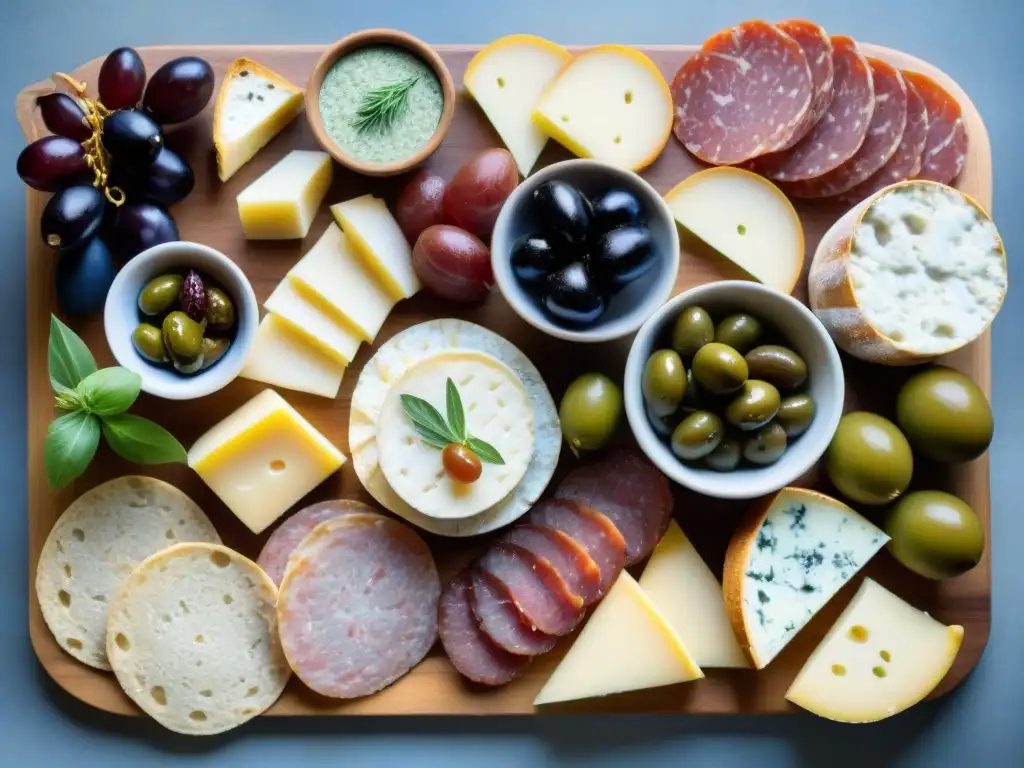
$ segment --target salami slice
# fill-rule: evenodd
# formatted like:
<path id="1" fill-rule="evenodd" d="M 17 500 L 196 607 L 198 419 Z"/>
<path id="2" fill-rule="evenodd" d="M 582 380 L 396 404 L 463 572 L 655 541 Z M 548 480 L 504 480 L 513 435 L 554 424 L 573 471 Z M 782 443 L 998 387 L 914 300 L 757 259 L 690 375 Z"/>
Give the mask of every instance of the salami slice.
<path id="1" fill-rule="evenodd" d="M 468 574 L 463 572 L 447 586 L 441 596 L 436 618 L 441 644 L 450 660 L 459 673 L 473 682 L 493 686 L 505 684 L 519 676 L 531 662 L 531 656 L 511 654 L 492 643 L 477 623 L 470 606 L 471 587 Z"/>
<path id="2" fill-rule="evenodd" d="M 290 666 L 299 678 L 314 691 L 334 698 L 352 698 L 376 692 L 405 675 L 425 656 L 437 637 L 437 613 L 440 585 L 434 561 L 425 543 L 407 526 L 378 514 L 351 514 L 321 523 L 293 551 L 281 585 L 277 606 L 281 642 Z"/>
<path id="3" fill-rule="evenodd" d="M 793 135 L 778 151 L 792 147 L 810 131 L 825 114 L 832 99 L 834 75 L 833 48 L 831 40 L 823 28 L 809 20 L 795 19 L 781 22 L 774 26 L 792 38 L 802 49 L 808 62 L 812 77 L 812 99 L 810 107 L 800 125 Z"/>
<path id="4" fill-rule="evenodd" d="M 570 593 L 562 579 L 547 562 L 538 558 L 521 547 L 509 544 L 499 543 L 488 550 L 478 561 L 478 567 L 492 575 L 504 587 L 522 616 L 531 627 L 550 635 L 562 636 L 571 631 L 582 617 L 582 602 L 579 597 Z"/>
<path id="5" fill-rule="evenodd" d="M 869 58 L 875 97 L 875 106 L 864 143 L 852 158 L 835 169 L 817 178 L 781 184 L 782 190 L 792 197 L 819 198 L 836 196 L 853 188 L 882 168 L 897 151 L 906 126 L 908 106 L 907 88 L 899 70 L 880 60 Z"/>
<path id="6" fill-rule="evenodd" d="M 812 76 L 803 49 L 789 36 L 763 21 L 749 21 L 718 33 L 706 40 L 701 50 L 684 63 L 673 79 L 672 90 L 676 111 L 673 133 L 693 155 L 708 163 L 726 165 L 741 163 L 784 146 L 802 124 L 812 102 Z"/>
<path id="7" fill-rule="evenodd" d="M 945 184 L 951 184 L 962 170 L 967 157 L 968 137 L 960 105 L 946 90 L 931 78 L 920 73 L 904 70 L 903 77 L 915 86 L 926 105 L 928 112 L 928 136 L 922 158 L 922 165 L 916 178 L 930 180 Z"/>
<path id="8" fill-rule="evenodd" d="M 592 509 L 572 501 L 551 499 L 542 501 L 533 507 L 527 518 L 531 524 L 550 527 L 562 532 L 579 544 L 596 563 L 600 573 L 599 596 L 604 595 L 616 580 L 624 566 L 625 554 L 625 541 L 620 531 L 606 516 Z"/>
<path id="9" fill-rule="evenodd" d="M 504 585 L 488 572 L 474 567 L 470 577 L 471 582 L 470 605 L 480 627 L 493 643 L 509 653 L 530 656 L 546 653 L 554 647 L 557 637 L 539 631 L 528 625 L 524 620 Z"/>
<path id="10" fill-rule="evenodd" d="M 870 68 L 865 57 L 860 54 L 853 39 L 843 36 L 832 36 L 833 56 L 835 70 L 832 100 L 824 116 L 802 140 L 786 151 L 764 156 L 755 162 L 754 169 L 769 178 L 780 181 L 793 181 L 816 178 L 838 167 L 854 156 L 864 141 L 874 108 L 874 90 Z"/>
<path id="11" fill-rule="evenodd" d="M 500 541 L 522 547 L 536 556 L 547 561 L 561 577 L 570 591 L 581 599 L 583 606 L 589 606 L 599 598 L 600 572 L 595 562 L 572 538 L 550 527 L 527 525 L 519 525 L 506 532 Z"/>

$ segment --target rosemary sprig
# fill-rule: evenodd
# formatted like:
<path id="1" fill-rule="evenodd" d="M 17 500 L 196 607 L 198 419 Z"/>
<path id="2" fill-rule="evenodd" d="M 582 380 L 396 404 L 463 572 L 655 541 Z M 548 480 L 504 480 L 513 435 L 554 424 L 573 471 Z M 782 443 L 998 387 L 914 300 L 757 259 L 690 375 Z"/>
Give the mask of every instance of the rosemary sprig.
<path id="1" fill-rule="evenodd" d="M 465 414 L 460 395 L 453 380 L 448 378 L 446 384 L 446 410 L 448 417 L 447 422 L 440 412 L 429 403 L 421 398 L 406 394 L 400 396 L 404 411 L 425 444 L 441 449 L 452 443 L 467 446 L 482 462 L 501 465 L 505 463 L 503 458 L 493 446 L 468 434 L 466 427 Z"/>
<path id="2" fill-rule="evenodd" d="M 409 93 L 419 78 L 415 76 L 407 79 L 372 89 L 365 94 L 356 116 L 352 123 L 358 132 L 376 132 L 382 134 L 390 130 L 395 122 L 408 107 Z"/>

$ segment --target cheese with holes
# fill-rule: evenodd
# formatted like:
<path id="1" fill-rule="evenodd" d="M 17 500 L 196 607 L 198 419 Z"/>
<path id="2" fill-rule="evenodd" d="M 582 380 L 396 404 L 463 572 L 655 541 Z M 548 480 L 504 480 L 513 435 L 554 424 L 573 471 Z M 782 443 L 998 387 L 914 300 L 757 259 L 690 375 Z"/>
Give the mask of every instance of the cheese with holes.
<path id="1" fill-rule="evenodd" d="M 620 45 L 601 45 L 583 52 L 574 57 L 542 94 L 533 112 L 533 121 L 546 133 L 579 157 L 593 158 L 638 171 L 651 164 L 659 155 L 670 135 L 673 121 L 673 104 L 669 89 L 657 66 L 647 57 L 635 49 Z"/>
<path id="2" fill-rule="evenodd" d="M 808 277 L 809 303 L 837 345 L 847 352 L 869 362 L 894 365 L 915 364 L 954 351 L 979 337 L 989 326 L 1002 305 L 1007 286 L 1007 269 L 1003 244 L 993 222 L 977 202 L 957 190 L 932 181 L 916 180 L 891 185 L 851 209 L 825 233 L 816 251 Z"/>
<path id="3" fill-rule="evenodd" d="M 661 541 L 656 547 L 639 580 L 639 585 L 679 636 L 697 664 L 702 668 L 728 667 L 749 668 L 750 662 L 737 643 L 726 613 L 720 584 L 677 523 L 673 519 Z"/>
<path id="4" fill-rule="evenodd" d="M 703 170 L 688 177 L 665 195 L 665 201 L 677 222 L 683 227 L 756 280 L 783 293 L 791 293 L 800 277 L 804 261 L 805 240 L 801 221 L 790 200 L 770 181 L 746 170 L 730 167 L 717 167 Z"/>
<path id="5" fill-rule="evenodd" d="M 819 492 L 790 487 L 783 489 L 751 512 L 735 530 L 726 553 L 723 590 L 727 612 L 738 640 L 758 669 L 767 665 L 818 612 L 890 539 L 885 533 L 846 505 Z"/>
<path id="6" fill-rule="evenodd" d="M 454 350 L 426 357 L 410 367 L 391 387 L 381 409 L 377 442 L 381 470 L 391 488 L 410 506 L 427 516 L 447 519 L 471 517 L 494 505 L 510 494 L 523 478 L 532 458 L 534 445 L 533 407 L 526 389 L 512 370 L 491 355 L 475 350 Z M 462 403 L 466 430 L 470 437 L 483 441 L 496 449 L 504 463 L 482 462 L 482 473 L 477 481 L 467 484 L 454 479 L 445 472 L 440 448 L 424 440 L 403 407 L 402 396 L 410 395 L 428 402 L 452 425 L 451 413 L 446 406 L 446 383 L 449 378 L 454 382 Z"/>
<path id="7" fill-rule="evenodd" d="M 820 716 L 841 722 L 858 723 L 874 722 L 895 715 L 921 701 L 936 688 L 951 668 L 962 644 L 964 629 L 959 625 L 946 626 L 913 607 L 872 580 L 865 579 L 857 594 L 803 667 L 785 696 L 788 700 Z"/>
<path id="8" fill-rule="evenodd" d="M 628 572 L 623 571 L 594 611 L 587 623 L 535 699 L 533 704 L 541 705 L 664 686 L 703 678 L 704 674 L 667 620 Z"/>
<path id="9" fill-rule="evenodd" d="M 333 180 L 333 166 L 330 156 L 323 152 L 300 150 L 293 150 L 276 164 L 237 195 L 237 204 L 244 234 L 247 239 L 301 239 L 307 234 L 318 209 Z"/>
<path id="10" fill-rule="evenodd" d="M 303 90 L 257 62 L 243 57 L 236 60 L 230 65 L 221 85 L 214 112 L 213 136 L 220 181 L 226 181 L 278 134 L 303 109 Z"/>
<path id="11" fill-rule="evenodd" d="M 268 311 L 288 322 L 291 326 L 324 352 L 342 364 L 348 364 L 354 359 L 361 341 L 354 331 L 323 311 L 313 302 L 299 292 L 292 281 L 284 279 L 278 285 L 263 305 Z"/>
<path id="12" fill-rule="evenodd" d="M 337 396 L 346 368 L 344 364 L 329 356 L 287 322 L 273 314 L 267 314 L 261 322 L 256 334 L 252 348 L 239 376 L 274 386 L 317 395 L 333 399 Z"/>
<path id="13" fill-rule="evenodd" d="M 559 45 L 534 35 L 512 34 L 498 39 L 481 49 L 468 65 L 463 79 L 466 89 L 479 105 L 515 160 L 520 174 L 525 177 L 530 174 L 549 137 L 532 121 L 532 112 L 544 90 L 571 58 L 571 54 Z"/>
<path id="14" fill-rule="evenodd" d="M 400 227 L 383 200 L 368 194 L 360 197 L 330 206 L 332 214 L 360 256 L 394 298 L 398 300 L 411 297 L 422 287 L 412 265 L 412 249 Z"/>
<path id="15" fill-rule="evenodd" d="M 200 436 L 188 453 L 188 464 L 240 520 L 254 533 L 261 533 L 293 505 L 343 465 L 345 457 L 274 390 L 266 389 Z"/>

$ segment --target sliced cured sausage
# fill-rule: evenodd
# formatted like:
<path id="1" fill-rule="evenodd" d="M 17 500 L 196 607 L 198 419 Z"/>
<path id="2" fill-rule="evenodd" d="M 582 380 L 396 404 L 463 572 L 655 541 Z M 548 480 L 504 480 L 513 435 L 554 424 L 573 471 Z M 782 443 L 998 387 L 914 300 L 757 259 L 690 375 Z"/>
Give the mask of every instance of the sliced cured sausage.
<path id="1" fill-rule="evenodd" d="M 802 124 L 812 102 L 812 76 L 803 49 L 789 36 L 763 21 L 749 21 L 718 33 L 706 40 L 701 50 L 684 63 L 673 78 L 672 89 L 676 112 L 673 132 L 689 151 L 705 162 L 726 165 L 741 163 L 785 146 Z"/>
<path id="2" fill-rule="evenodd" d="M 898 149 L 906 126 L 908 102 L 907 89 L 900 71 L 885 62 L 869 58 L 875 95 L 875 105 L 865 140 L 855 155 L 837 168 L 817 178 L 781 184 L 783 191 L 792 197 L 811 198 L 832 197 L 848 191 L 868 178 L 883 167 Z"/>
<path id="3" fill-rule="evenodd" d="M 519 676 L 529 664 L 532 657 L 524 655 L 515 655 L 503 650 L 493 643 L 481 629 L 470 607 L 470 597 L 471 587 L 468 574 L 464 572 L 447 585 L 440 599 L 436 618 L 441 644 L 450 660 L 459 673 L 473 682 L 493 686 L 505 684 Z"/>
<path id="4" fill-rule="evenodd" d="M 504 585 L 488 572 L 475 567 L 470 574 L 471 585 L 470 604 L 479 626 L 494 644 L 513 654 L 531 656 L 549 652 L 554 646 L 557 638 L 534 629 L 526 623 Z"/>
<path id="5" fill-rule="evenodd" d="M 564 533 L 549 527 L 529 525 L 519 525 L 506 532 L 501 541 L 519 546 L 538 557 L 547 561 L 562 578 L 569 590 L 580 598 L 584 607 L 593 604 L 600 596 L 600 572 L 595 562 L 580 545 Z"/>
<path id="6" fill-rule="evenodd" d="M 633 451 L 622 450 L 611 453 L 603 460 L 575 469 L 560 483 L 555 493 L 556 498 L 576 501 L 605 515 L 622 534 L 626 544 L 625 566 L 629 566 L 647 557 L 653 550 L 668 526 L 673 508 L 673 499 L 667 478 L 646 458 Z"/>
<path id="7" fill-rule="evenodd" d="M 775 25 L 781 31 L 793 38 L 802 49 L 808 62 L 812 77 L 812 99 L 810 107 L 801 124 L 786 144 L 780 147 L 779 152 L 794 145 L 808 133 L 825 114 L 832 99 L 834 75 L 833 48 L 831 40 L 823 28 L 808 20 L 794 19 L 781 22 Z"/>
<path id="8" fill-rule="evenodd" d="M 582 601 L 567 590 L 565 583 L 549 564 L 522 548 L 514 545 L 499 543 L 488 550 L 480 559 L 477 564 L 480 569 L 487 572 L 500 582 L 527 623 L 536 629 L 547 634 L 561 636 L 571 631 L 582 616 Z"/>
<path id="9" fill-rule="evenodd" d="M 835 70 L 832 100 L 824 116 L 802 140 L 786 151 L 764 156 L 755 162 L 754 169 L 771 179 L 781 181 L 793 181 L 816 178 L 838 167 L 855 155 L 865 139 L 874 107 L 874 91 L 870 68 L 865 57 L 860 54 L 854 41 L 846 36 L 832 36 L 833 56 Z"/>
<path id="10" fill-rule="evenodd" d="M 352 698 L 376 692 L 406 674 L 425 656 L 437 637 L 437 613 L 440 585 L 435 564 L 427 546 L 411 528 L 378 514 L 352 514 L 318 524 L 293 552 L 280 587 L 277 609 L 282 646 L 292 670 L 310 689 L 329 697 Z"/>
<path id="11" fill-rule="evenodd" d="M 928 136 L 922 158 L 921 168 L 916 177 L 949 185 L 961 172 L 966 160 L 968 137 L 960 105 L 946 90 L 931 78 L 920 73 L 904 70 L 904 78 L 915 86 L 926 105 L 928 112 Z"/>
<path id="12" fill-rule="evenodd" d="M 604 595 L 616 580 L 624 566 L 625 556 L 625 540 L 616 526 L 604 515 L 590 508 L 573 501 L 550 499 L 535 504 L 528 517 L 530 524 L 549 527 L 560 531 L 571 538 L 584 549 L 597 565 L 600 574 L 599 595 Z"/>

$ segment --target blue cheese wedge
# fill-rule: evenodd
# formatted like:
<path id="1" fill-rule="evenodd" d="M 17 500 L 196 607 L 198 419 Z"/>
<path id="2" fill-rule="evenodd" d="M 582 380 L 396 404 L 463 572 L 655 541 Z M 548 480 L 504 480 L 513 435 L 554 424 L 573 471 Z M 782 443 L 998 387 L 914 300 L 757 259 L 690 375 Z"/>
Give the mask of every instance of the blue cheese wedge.
<path id="1" fill-rule="evenodd" d="M 736 530 L 727 550 L 723 586 L 726 608 L 738 640 L 757 669 L 766 667 L 819 610 L 890 540 L 886 534 L 846 505 L 826 495 L 800 488 L 784 488 L 747 518 Z"/>

